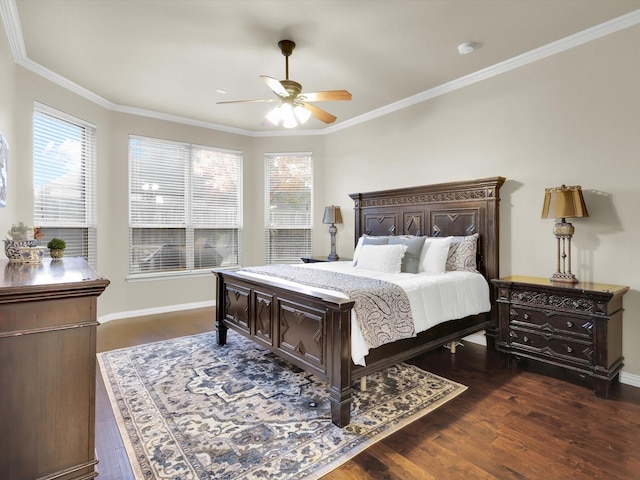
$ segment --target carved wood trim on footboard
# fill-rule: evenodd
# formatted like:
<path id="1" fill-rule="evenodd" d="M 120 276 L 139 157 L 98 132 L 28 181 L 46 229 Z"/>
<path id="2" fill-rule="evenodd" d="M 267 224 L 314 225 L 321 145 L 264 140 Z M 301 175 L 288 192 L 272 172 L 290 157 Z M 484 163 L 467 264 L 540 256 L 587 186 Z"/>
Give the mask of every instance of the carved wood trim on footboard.
<path id="1" fill-rule="evenodd" d="M 295 365 L 329 382 L 329 392 L 333 424 L 343 426 L 349 423 L 351 398 L 351 356 L 350 339 L 351 333 L 350 312 L 354 304 L 352 300 L 320 295 L 303 289 L 298 290 L 288 286 L 278 286 L 277 282 L 257 280 L 240 272 L 214 271 L 217 277 L 216 320 L 218 343 L 222 345 L 226 344 L 227 329 L 230 328 L 247 337 Z"/>

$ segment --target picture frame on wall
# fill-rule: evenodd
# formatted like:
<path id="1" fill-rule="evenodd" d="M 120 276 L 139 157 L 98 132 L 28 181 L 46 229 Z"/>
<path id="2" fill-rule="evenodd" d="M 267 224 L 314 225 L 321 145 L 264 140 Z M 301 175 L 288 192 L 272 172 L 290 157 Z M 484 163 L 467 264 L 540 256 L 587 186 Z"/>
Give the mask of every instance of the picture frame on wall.
<path id="1" fill-rule="evenodd" d="M 0 207 L 6 207 L 7 189 L 8 179 L 7 175 L 8 153 L 9 147 L 4 135 L 0 131 Z"/>

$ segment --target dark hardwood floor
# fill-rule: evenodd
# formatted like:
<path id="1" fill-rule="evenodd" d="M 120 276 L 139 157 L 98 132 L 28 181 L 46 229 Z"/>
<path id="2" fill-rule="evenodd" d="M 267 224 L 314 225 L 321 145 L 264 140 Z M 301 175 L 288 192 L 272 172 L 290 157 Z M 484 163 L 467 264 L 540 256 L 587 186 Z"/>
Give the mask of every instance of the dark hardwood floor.
<path id="1" fill-rule="evenodd" d="M 470 387 L 464 393 L 436 410 L 377 443 L 323 478 L 327 480 L 365 479 L 542 479 L 623 479 L 640 480 L 640 389 L 620 384 L 613 385 L 611 397 L 607 400 L 596 397 L 590 390 L 565 374 L 533 364 L 520 364 L 504 368 L 500 355 L 472 343 L 467 343 L 452 356 L 447 349 L 439 349 L 416 358 L 410 363 Z M 108 322 L 98 327 L 98 352 L 212 330 L 214 315 L 212 308 Z M 96 445 L 99 461 L 99 480 L 134 479 L 101 377 L 98 371 L 96 417 Z"/>

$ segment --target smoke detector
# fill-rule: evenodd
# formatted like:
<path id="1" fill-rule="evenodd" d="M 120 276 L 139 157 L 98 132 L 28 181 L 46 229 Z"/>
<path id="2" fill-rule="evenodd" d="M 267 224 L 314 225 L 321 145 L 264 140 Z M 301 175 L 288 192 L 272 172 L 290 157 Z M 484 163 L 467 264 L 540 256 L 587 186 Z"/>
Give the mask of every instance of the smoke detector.
<path id="1" fill-rule="evenodd" d="M 463 43 L 458 46 L 458 50 L 459 54 L 463 55 L 468 54 L 474 51 L 476 46 L 477 45 L 473 42 L 467 42 Z"/>

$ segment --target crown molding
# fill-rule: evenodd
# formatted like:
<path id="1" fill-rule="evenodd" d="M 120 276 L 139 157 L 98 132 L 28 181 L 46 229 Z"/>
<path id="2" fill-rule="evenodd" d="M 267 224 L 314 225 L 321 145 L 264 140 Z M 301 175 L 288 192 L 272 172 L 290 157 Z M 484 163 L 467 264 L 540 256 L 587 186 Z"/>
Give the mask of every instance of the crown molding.
<path id="1" fill-rule="evenodd" d="M 264 137 L 326 135 L 355 126 L 474 84 L 562 52 L 636 25 L 640 24 L 640 9 L 582 31 L 486 68 L 393 103 L 371 111 L 367 113 L 322 129 L 304 130 L 252 131 L 138 108 L 115 104 L 34 62 L 27 57 L 15 0 L 0 0 L 0 11 L 7 34 L 15 63 L 109 110 L 235 134 L 253 137 Z"/>
<path id="2" fill-rule="evenodd" d="M 23 38 L 22 32 L 17 10 L 17 6 L 14 0 L 6 0 L 0 1 L 0 12 L 7 35 L 12 53 L 15 63 L 20 64 L 27 58 Z"/>
<path id="3" fill-rule="evenodd" d="M 557 54 L 627 28 L 640 24 L 640 9 L 564 38 L 486 68 L 438 86 L 415 95 L 343 122 L 335 126 L 324 130 L 328 133 L 351 127 L 397 111 L 474 84 L 490 78 Z"/>

